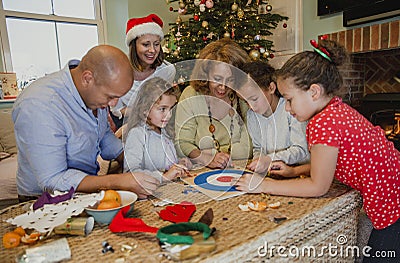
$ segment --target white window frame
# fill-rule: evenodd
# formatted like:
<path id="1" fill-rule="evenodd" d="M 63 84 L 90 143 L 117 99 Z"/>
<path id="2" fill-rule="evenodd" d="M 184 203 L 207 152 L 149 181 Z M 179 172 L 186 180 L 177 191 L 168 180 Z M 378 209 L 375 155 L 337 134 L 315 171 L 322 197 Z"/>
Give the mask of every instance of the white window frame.
<path id="1" fill-rule="evenodd" d="M 81 24 L 96 25 L 98 32 L 98 43 L 102 44 L 106 43 L 105 11 L 105 0 L 93 0 L 95 11 L 95 19 L 74 18 L 70 17 L 51 15 L 35 14 L 23 12 L 11 11 L 3 9 L 3 2 L 4 1 L 0 0 L 0 40 L 1 57 L 3 64 L 3 71 L 8 72 L 13 72 L 12 60 L 11 56 L 10 47 L 6 23 L 6 18 L 21 18 L 54 22 L 63 22 Z"/>

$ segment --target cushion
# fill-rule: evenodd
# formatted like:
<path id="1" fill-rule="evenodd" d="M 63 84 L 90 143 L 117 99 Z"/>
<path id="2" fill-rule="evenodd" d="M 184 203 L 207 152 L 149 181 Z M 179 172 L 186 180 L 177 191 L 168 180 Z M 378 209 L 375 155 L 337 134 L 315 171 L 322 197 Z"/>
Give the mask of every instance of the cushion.
<path id="1" fill-rule="evenodd" d="M 17 152 L 16 142 L 15 138 L 14 129 L 14 125 L 11 116 L 12 109 L 0 109 L 0 124 L 1 122 L 0 129 L 0 151 L 9 153 L 10 154 L 16 154 Z"/>

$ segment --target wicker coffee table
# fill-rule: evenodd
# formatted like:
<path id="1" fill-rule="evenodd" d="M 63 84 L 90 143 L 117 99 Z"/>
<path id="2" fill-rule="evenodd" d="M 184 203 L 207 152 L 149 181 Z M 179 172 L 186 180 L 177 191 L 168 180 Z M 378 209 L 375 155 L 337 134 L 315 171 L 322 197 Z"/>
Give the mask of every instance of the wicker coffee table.
<path id="1" fill-rule="evenodd" d="M 212 200 L 197 205 L 197 210 L 189 221 L 196 222 L 208 208 L 212 208 L 214 213 L 214 219 L 212 224 L 217 230 L 214 235 L 217 245 L 216 249 L 212 253 L 200 255 L 189 262 L 237 262 L 270 260 L 274 262 L 310 262 L 314 261 L 323 262 L 331 261 L 354 262 L 353 254 L 345 255 L 344 250 L 348 247 L 356 245 L 357 222 L 361 201 L 359 194 L 343 185 L 334 182 L 329 192 L 325 196 L 318 198 L 299 198 L 275 196 L 270 196 L 268 202 L 281 201 L 281 207 L 277 209 L 271 209 L 261 212 L 242 212 L 237 205 L 252 201 L 266 200 L 261 195 L 247 194 L 221 201 Z M 171 261 L 162 255 L 157 239 L 154 234 L 140 233 L 112 233 L 107 227 L 96 224 L 94 230 L 87 236 L 69 236 L 53 235 L 46 240 L 39 242 L 42 244 L 66 236 L 72 252 L 72 258 L 70 262 L 95 262 L 100 260 L 104 262 L 114 262 L 118 259 L 124 258 L 126 262 L 166 262 Z M 155 211 L 160 208 L 154 206 L 150 200 L 135 202 L 135 210 L 132 216 L 141 218 L 148 224 L 157 228 L 170 224 L 160 219 Z M 24 212 L 24 204 L 20 204 L 4 209 L 0 213 L 0 236 L 16 227 L 3 221 Z M 0 262 L 15 262 L 15 257 L 29 247 L 21 244 L 18 248 L 6 249 L 1 245 L 0 254 Z M 105 239 L 115 249 L 114 253 L 102 254 L 102 243 Z M 121 251 L 122 245 L 137 246 L 129 255 Z M 330 246 L 338 246 L 336 255 L 326 250 Z M 287 219 L 279 223 L 273 222 L 273 217 L 286 217 Z M 283 248 L 278 253 L 279 245 Z M 297 249 L 299 257 L 295 257 Z"/>

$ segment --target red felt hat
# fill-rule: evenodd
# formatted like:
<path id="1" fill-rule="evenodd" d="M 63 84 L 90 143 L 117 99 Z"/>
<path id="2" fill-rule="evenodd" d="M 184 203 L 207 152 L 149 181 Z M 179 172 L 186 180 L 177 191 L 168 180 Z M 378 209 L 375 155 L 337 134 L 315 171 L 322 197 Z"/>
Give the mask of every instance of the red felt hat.
<path id="1" fill-rule="evenodd" d="M 126 43 L 128 47 L 130 43 L 133 39 L 146 34 L 152 34 L 160 36 L 161 39 L 163 39 L 164 35 L 162 30 L 163 22 L 160 17 L 159 17 L 155 14 L 151 14 L 147 16 L 139 18 L 132 18 L 127 22 L 126 37 Z"/>

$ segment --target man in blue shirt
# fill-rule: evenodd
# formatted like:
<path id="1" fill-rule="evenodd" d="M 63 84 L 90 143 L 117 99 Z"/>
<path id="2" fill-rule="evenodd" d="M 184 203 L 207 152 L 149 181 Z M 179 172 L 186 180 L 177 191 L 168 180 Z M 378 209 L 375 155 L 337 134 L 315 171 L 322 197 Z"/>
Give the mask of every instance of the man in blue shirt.
<path id="1" fill-rule="evenodd" d="M 145 197 L 150 194 L 156 189 L 157 183 L 156 179 L 140 173 L 127 173 L 96 176 L 100 166 L 97 161 L 98 154 L 105 160 L 117 159 L 122 165 L 123 161 L 123 149 L 121 141 L 112 133 L 107 119 L 109 106 L 115 106 L 119 98 L 129 91 L 133 82 L 133 70 L 127 57 L 120 49 L 107 45 L 93 47 L 80 61 L 72 59 L 64 69 L 41 78 L 34 82 L 19 95 L 14 105 L 12 116 L 14 122 L 18 153 L 17 187 L 19 196 L 27 198 L 39 196 L 44 192 L 67 191 L 72 187 L 78 192 L 94 192 L 104 189 L 127 190 L 135 192 L 141 197 Z"/>

